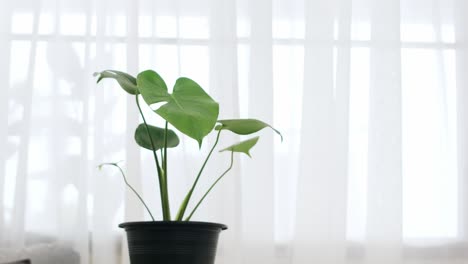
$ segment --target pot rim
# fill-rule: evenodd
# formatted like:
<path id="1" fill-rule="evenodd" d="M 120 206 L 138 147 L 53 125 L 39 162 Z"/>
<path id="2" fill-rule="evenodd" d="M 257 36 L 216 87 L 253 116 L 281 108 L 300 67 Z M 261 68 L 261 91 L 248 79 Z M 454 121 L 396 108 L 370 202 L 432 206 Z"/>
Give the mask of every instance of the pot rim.
<path id="1" fill-rule="evenodd" d="M 225 230 L 229 228 L 224 224 L 211 222 L 193 221 L 131 221 L 129 222 L 124 222 L 118 225 L 118 227 L 126 229 L 129 228 L 134 228 L 138 226 L 141 227 L 156 227 L 154 226 L 163 227 L 168 227 L 183 226 L 185 227 L 190 226 L 209 227 L 220 228 L 221 230 Z"/>

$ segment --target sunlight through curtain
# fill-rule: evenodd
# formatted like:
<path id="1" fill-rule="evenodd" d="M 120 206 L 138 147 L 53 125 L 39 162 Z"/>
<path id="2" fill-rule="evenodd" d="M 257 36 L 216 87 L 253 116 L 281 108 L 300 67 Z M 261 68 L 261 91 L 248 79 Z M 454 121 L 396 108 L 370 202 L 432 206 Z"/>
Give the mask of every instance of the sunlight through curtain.
<path id="1" fill-rule="evenodd" d="M 133 139 L 134 128 L 140 123 L 133 97 L 127 96 L 111 81 L 96 85 L 92 73 L 107 69 L 117 69 L 135 74 L 146 69 L 155 69 L 171 86 L 179 75 L 193 78 L 221 104 L 220 118 L 259 118 L 273 125 L 284 134 L 284 142 L 265 130 L 251 158 L 236 155 L 234 169 L 213 192 L 193 219 L 226 223 L 230 229 L 221 235 L 217 264 L 264 263 L 280 264 L 341 263 L 467 263 L 468 237 L 468 25 L 468 4 L 466 0 L 199 0 L 81 0 L 0 0 L 0 79 L 2 83 L 0 102 L 0 262 L 33 254 L 33 263 L 66 263 L 75 264 L 128 263 L 124 232 L 116 226 L 123 221 L 149 219 L 139 202 L 124 185 L 117 171 L 108 168 L 98 171 L 97 164 L 122 160 L 130 180 L 160 218 L 157 181 L 150 153 L 137 147 Z M 197 142 L 183 137 L 180 148 L 169 151 L 169 185 L 172 211 L 179 205 L 214 138 L 208 137 L 199 152 Z M 229 164 L 229 157 L 218 152 L 207 169 L 196 195 L 200 195 Z M 37 254 L 43 248 L 61 256 L 62 261 L 46 260 Z M 225 133 L 221 142 L 227 146 L 239 137 Z M 143 110 L 151 123 L 162 124 L 148 108 Z"/>

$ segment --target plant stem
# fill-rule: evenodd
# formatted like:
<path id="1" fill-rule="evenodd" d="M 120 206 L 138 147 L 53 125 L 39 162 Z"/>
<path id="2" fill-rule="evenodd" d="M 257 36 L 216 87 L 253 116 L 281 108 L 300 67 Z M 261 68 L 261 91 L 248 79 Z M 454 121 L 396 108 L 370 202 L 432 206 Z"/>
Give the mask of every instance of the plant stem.
<path id="1" fill-rule="evenodd" d="M 155 162 L 158 175 L 158 180 L 160 192 L 161 201 L 161 205 L 163 213 L 163 220 L 167 221 L 170 220 L 170 216 L 168 216 L 166 202 L 166 196 L 164 192 L 163 185 L 164 187 L 164 179 L 156 152 L 154 143 L 150 133 L 149 130 L 146 120 L 140 106 L 139 101 L 138 94 L 135 95 L 136 99 L 136 103 L 143 121 L 146 128 L 147 133 L 150 139 L 150 141 Z"/>
<path id="2" fill-rule="evenodd" d="M 166 208 L 169 219 L 171 218 L 170 210 L 169 197 L 168 187 L 168 183 L 167 157 L 167 153 L 168 135 L 167 137 L 168 131 L 168 123 L 166 120 L 165 124 L 164 143 L 164 147 L 163 149 L 164 155 L 162 163 L 163 162 L 162 167 L 163 165 L 164 179 L 164 191 L 166 198 L 165 205 L 166 203 L 167 208 Z"/>
<path id="3" fill-rule="evenodd" d="M 176 217 L 176 221 L 181 221 L 189 202 L 193 192 L 204 169 L 211 155 L 218 143 L 220 136 L 220 134 L 222 130 L 219 130 L 214 144 L 206 158 L 191 188 L 184 199 L 180 207 Z"/>
<path id="4" fill-rule="evenodd" d="M 217 179 L 210 187 L 207 191 L 199 201 L 187 218 L 186 217 L 185 221 L 189 221 L 195 212 L 206 197 L 209 193 L 220 180 L 232 169 L 234 160 L 234 153 L 235 152 L 231 151 L 231 158 L 229 168 L 220 175 Z"/>
<path id="5" fill-rule="evenodd" d="M 120 166 L 116 163 L 104 163 L 100 165 L 100 167 L 108 165 L 110 166 L 114 166 L 118 168 L 123 178 L 126 185 L 130 188 L 143 204 L 153 221 L 155 221 L 155 219 L 152 214 L 149 208 L 146 204 L 142 198 L 133 187 L 129 184 L 125 175 L 125 174 Z"/>

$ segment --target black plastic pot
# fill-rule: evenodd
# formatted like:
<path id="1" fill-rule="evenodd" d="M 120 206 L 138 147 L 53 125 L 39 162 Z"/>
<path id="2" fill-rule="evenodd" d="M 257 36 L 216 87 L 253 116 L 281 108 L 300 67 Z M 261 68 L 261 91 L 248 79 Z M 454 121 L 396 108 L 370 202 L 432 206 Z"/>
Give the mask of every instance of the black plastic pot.
<path id="1" fill-rule="evenodd" d="M 216 253 L 219 234 L 221 231 L 227 229 L 227 225 L 205 222 L 189 222 L 167 221 L 153 221 L 151 222 L 128 222 L 120 224 L 119 227 L 124 228 L 127 233 L 128 245 L 131 264 L 214 264 Z"/>

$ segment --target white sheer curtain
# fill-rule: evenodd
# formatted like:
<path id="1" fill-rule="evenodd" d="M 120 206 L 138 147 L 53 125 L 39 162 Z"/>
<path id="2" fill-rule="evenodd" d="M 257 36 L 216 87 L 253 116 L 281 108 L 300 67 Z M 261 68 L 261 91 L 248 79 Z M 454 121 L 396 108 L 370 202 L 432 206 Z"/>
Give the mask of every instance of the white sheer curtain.
<path id="1" fill-rule="evenodd" d="M 221 105 L 221 118 L 252 117 L 267 121 L 284 133 L 283 143 L 269 131 L 263 131 L 261 140 L 252 154 L 253 158 L 237 157 L 234 171 L 219 185 L 193 219 L 226 223 L 230 229 L 222 233 L 217 263 L 292 263 L 468 263 L 468 68 L 468 4 L 466 0 L 186 0 L 81 0 L 2 0 L 0 6 L 0 79 L 2 83 L 0 102 L 0 249 L 17 249 L 40 243 L 57 243 L 71 248 L 79 254 L 81 263 L 128 263 L 124 233 L 116 225 L 122 221 L 149 219 L 136 198 L 125 187 L 117 172 L 109 168 L 99 172 L 96 167 L 101 162 L 122 160 L 131 181 L 160 217 L 157 184 L 151 156 L 134 145 L 133 132 L 139 120 L 133 97 L 128 96 L 111 81 L 96 85 L 91 73 L 106 69 L 118 69 L 135 74 L 149 68 L 158 71 L 171 86 L 178 76 L 188 76 L 200 83 Z M 171 208 L 175 211 L 214 139 L 210 137 L 204 141 L 201 154 L 194 140 L 184 138 L 179 149 L 170 152 L 170 169 Z M 213 158 L 198 190 L 198 196 L 228 164 L 228 158 L 221 153 Z M 226 133 L 222 139 L 222 147 L 240 138 Z M 160 123 L 148 108 L 144 110 L 151 122 Z"/>

